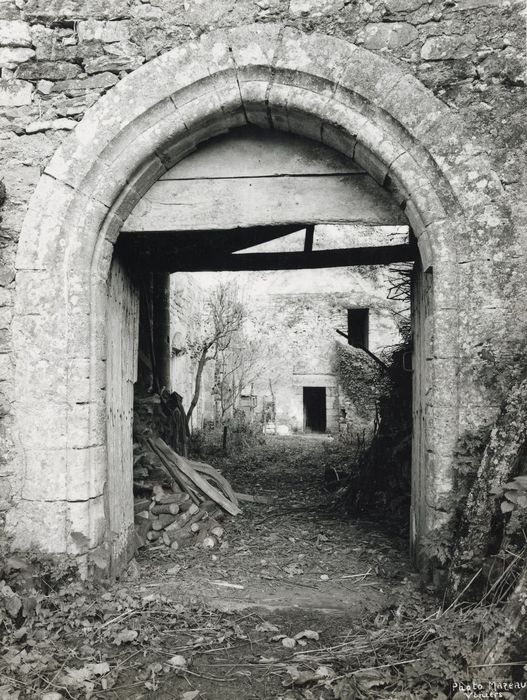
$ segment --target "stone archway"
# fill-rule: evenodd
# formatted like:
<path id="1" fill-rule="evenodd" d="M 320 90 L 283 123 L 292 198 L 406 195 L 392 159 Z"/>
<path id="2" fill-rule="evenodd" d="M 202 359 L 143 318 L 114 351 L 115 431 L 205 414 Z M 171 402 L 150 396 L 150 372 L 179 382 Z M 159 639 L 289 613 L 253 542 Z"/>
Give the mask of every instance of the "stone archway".
<path id="1" fill-rule="evenodd" d="M 430 411 L 426 418 L 427 446 L 420 456 L 420 479 L 432 495 L 422 515 L 421 534 L 447 518 L 442 498 L 450 491 L 452 458 L 458 434 L 457 370 L 462 359 L 458 345 L 460 311 L 467 307 L 467 299 L 459 295 L 457 258 L 470 244 L 470 230 L 481 229 L 493 182 L 455 116 L 415 79 L 372 53 L 333 37 L 301 33 L 295 29 L 267 24 L 213 32 L 160 56 L 128 76 L 94 105 L 51 161 L 42 176 L 25 219 L 17 257 L 16 300 L 13 330 L 16 358 L 16 425 L 21 472 L 17 506 L 10 513 L 9 525 L 17 548 L 36 546 L 46 551 L 75 553 L 81 557 L 103 548 L 108 533 L 103 501 L 107 470 L 105 424 L 105 324 L 106 283 L 114 245 L 124 219 L 149 187 L 168 169 L 203 141 L 228 129 L 250 123 L 309 136 L 351 156 L 391 193 L 403 209 L 417 238 L 425 271 L 433 268 L 434 282 L 430 335 L 434 341 L 421 371 Z"/>

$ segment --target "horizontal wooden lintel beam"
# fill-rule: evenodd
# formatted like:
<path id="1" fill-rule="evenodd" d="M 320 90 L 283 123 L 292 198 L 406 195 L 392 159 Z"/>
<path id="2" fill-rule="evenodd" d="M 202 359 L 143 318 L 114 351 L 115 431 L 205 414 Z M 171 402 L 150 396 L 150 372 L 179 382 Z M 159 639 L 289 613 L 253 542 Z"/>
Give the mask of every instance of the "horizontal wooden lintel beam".
<path id="1" fill-rule="evenodd" d="M 370 265 L 382 265 L 400 262 L 408 262 L 416 259 L 418 252 L 417 246 L 412 244 L 352 248 L 303 252 L 242 253 L 226 255 L 222 254 L 187 258 L 183 256 L 167 256 L 150 259 L 152 269 L 164 269 L 172 272 L 223 271 L 308 269 Z"/>

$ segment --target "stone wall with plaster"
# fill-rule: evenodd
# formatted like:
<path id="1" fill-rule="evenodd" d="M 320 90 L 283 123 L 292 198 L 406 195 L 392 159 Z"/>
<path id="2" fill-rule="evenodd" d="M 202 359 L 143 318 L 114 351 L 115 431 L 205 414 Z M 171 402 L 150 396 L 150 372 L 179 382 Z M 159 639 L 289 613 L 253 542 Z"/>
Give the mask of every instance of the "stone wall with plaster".
<path id="1" fill-rule="evenodd" d="M 521 15 L 523 4 L 504 0 L 301 0 L 185 0 L 181 2 L 121 0 L 5 0 L 0 3 L 0 63 L 1 193 L 5 187 L 0 236 L 0 408 L 2 420 L 0 439 L 1 514 L 7 511 L 13 499 L 31 498 L 20 490 L 26 456 L 14 460 L 19 444 L 12 422 L 13 385 L 17 372 L 11 351 L 16 247 L 28 203 L 43 170 L 53 154 L 90 107 L 125 75 L 157 56 L 211 29 L 275 21 L 308 33 L 316 31 L 351 41 L 386 59 L 408 76 L 414 76 L 464 121 L 473 140 L 461 145 L 447 123 L 440 138 L 451 139 L 451 161 L 464 146 L 465 180 L 474 186 L 466 191 L 465 211 L 480 223 L 458 250 L 459 271 L 466 277 L 458 299 L 444 299 L 444 332 L 454 334 L 465 360 L 457 380 L 468 389 L 462 393 L 471 410 L 463 410 L 456 432 L 471 431 L 494 418 L 501 399 L 501 384 L 494 379 L 525 344 L 525 207 L 522 186 L 525 164 L 524 21 Z M 54 391 L 65 378 L 53 376 L 45 362 L 35 360 L 44 392 L 48 375 Z M 465 162 L 467 152 L 472 158 L 487 157 L 491 170 L 485 174 Z M 79 361 L 67 371 L 78 374 L 79 387 L 86 379 L 86 367 Z M 448 319 L 449 308 L 462 308 L 459 327 L 452 327 Z M 434 371 L 440 376 L 443 364 L 452 362 L 447 353 L 434 358 Z M 404 105 L 406 84 L 402 81 L 392 94 Z M 469 203 L 484 191 L 487 203 L 485 210 Z M 39 288 L 29 292 L 33 305 L 39 306 Z M 42 414 L 39 431 L 56 419 Z M 489 359 L 486 363 L 472 361 L 480 351 Z M 446 404 L 452 394 L 452 387 L 444 386 Z"/>

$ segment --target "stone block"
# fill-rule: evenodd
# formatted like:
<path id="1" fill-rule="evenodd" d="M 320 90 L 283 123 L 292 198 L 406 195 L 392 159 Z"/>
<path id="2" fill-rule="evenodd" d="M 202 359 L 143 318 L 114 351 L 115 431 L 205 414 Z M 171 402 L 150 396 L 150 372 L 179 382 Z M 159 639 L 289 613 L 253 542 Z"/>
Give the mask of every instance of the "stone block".
<path id="1" fill-rule="evenodd" d="M 0 107 L 16 107 L 30 105 L 32 96 L 33 87 L 31 83 L 21 80 L 0 79 Z"/>
<path id="2" fill-rule="evenodd" d="M 272 24 L 258 24 L 236 29 L 231 29 L 226 32 L 227 38 L 238 73 L 240 81 L 269 79 L 271 70 L 280 38 L 280 26 Z"/>
<path id="3" fill-rule="evenodd" d="M 371 50 L 396 49 L 407 45 L 417 40 L 418 36 L 418 31 L 413 25 L 405 22 L 390 22 L 388 23 L 376 23 L 368 24 L 364 31 L 364 47 Z"/>
<path id="4" fill-rule="evenodd" d="M 391 63 L 376 54 L 358 46 L 352 53 L 348 64 L 342 76 L 338 87 L 335 96 L 345 104 L 374 105 L 380 103 L 386 94 L 393 89 L 402 76 L 401 71 Z"/>
<path id="5" fill-rule="evenodd" d="M 29 60 L 35 56 L 35 51 L 29 48 L 15 47 L 0 47 L 0 68 L 6 68 L 10 70 L 14 70 L 21 64 Z"/>
<path id="6" fill-rule="evenodd" d="M 105 55 L 92 58 L 88 58 L 84 63 L 85 72 L 89 74 L 94 74 L 108 71 L 117 73 L 122 70 L 130 71 L 135 70 L 144 63 L 144 57 L 140 56 L 113 56 Z"/>
<path id="7" fill-rule="evenodd" d="M 477 38 L 475 34 L 466 33 L 468 34 L 450 35 L 442 35 L 430 37 L 425 40 L 421 50 L 421 58 L 428 61 L 459 59 L 465 58 L 471 55 L 475 49 L 477 44 Z"/>
<path id="8" fill-rule="evenodd" d="M 0 20 L 0 46 L 31 47 L 31 40 L 29 23 L 19 20 Z"/>
<path id="9" fill-rule="evenodd" d="M 66 499 L 68 479 L 67 460 L 67 450 L 51 450 L 37 449 L 35 450 L 25 450 L 24 455 L 24 471 L 21 497 L 30 501 L 57 501 Z"/>
<path id="10" fill-rule="evenodd" d="M 15 550 L 29 550 L 33 548 L 47 553 L 61 553 L 66 551 L 67 541 L 66 537 L 68 516 L 67 504 L 63 502 L 50 502 L 35 500 L 22 500 L 7 513 L 6 531 L 13 536 L 13 546 Z"/>
<path id="11" fill-rule="evenodd" d="M 56 81 L 53 91 L 66 94 L 67 96 L 72 97 L 83 95 L 94 90 L 106 90 L 114 85 L 118 82 L 118 78 L 115 74 L 108 72 L 104 72 L 84 78 L 62 80 Z"/>
<path id="12" fill-rule="evenodd" d="M 107 458 L 106 445 L 90 447 L 86 449 L 68 449 L 67 454 L 67 469 L 68 477 L 66 485 L 66 500 L 77 501 L 95 498 L 103 494 L 107 476 Z"/>
<path id="13" fill-rule="evenodd" d="M 44 79 L 56 81 L 67 81 L 73 79 L 82 71 L 81 67 L 73 63 L 62 61 L 37 61 L 32 63 L 27 63 L 19 67 L 17 74 L 18 78 L 26 80 L 37 80 Z"/>
<path id="14" fill-rule="evenodd" d="M 276 77 L 280 82 L 293 84 L 298 87 L 302 86 L 320 92 L 325 91 L 332 94 L 342 75 L 356 47 L 352 44 L 337 38 L 313 34 L 307 35 L 295 29 L 287 27 L 282 34 L 273 67 Z"/>
<path id="15" fill-rule="evenodd" d="M 0 308 L 0 330 L 5 330 L 9 329 L 13 315 L 13 310 L 10 306 L 9 308 Z"/>
<path id="16" fill-rule="evenodd" d="M 76 403 L 87 403 L 90 399 L 90 370 L 91 362 L 89 358 L 80 358 L 78 359 L 69 359 L 67 367 L 68 397 L 71 402 Z"/>
<path id="17" fill-rule="evenodd" d="M 106 531 L 106 522 L 104 504 L 104 499 L 102 495 L 85 501 L 67 502 L 67 508 L 69 524 L 68 531 L 68 551 L 72 553 L 84 552 L 95 547 L 103 542 Z"/>
<path id="18" fill-rule="evenodd" d="M 355 159 L 379 184 L 383 185 L 390 166 L 395 160 L 405 152 L 405 148 L 394 140 L 388 139 L 382 131 L 371 122 L 366 122 L 357 135 L 357 142 L 354 154 Z"/>
<path id="19" fill-rule="evenodd" d="M 368 122 L 368 118 L 356 111 L 351 109 L 336 101 L 332 101 L 330 107 L 327 111 L 326 117 L 322 127 L 322 142 L 353 159 L 353 156 L 357 139 L 357 135 Z"/>
<path id="20" fill-rule="evenodd" d="M 55 403 L 50 392 L 48 400 L 34 401 L 30 404 L 17 402 L 15 406 L 20 443 L 24 450 L 59 450 L 67 446 L 67 412 L 66 405 Z M 29 395 L 28 399 L 33 398 Z"/>
<path id="21" fill-rule="evenodd" d="M 57 17 L 72 20 L 95 19 L 124 19 L 130 17 L 130 9 L 127 0 L 93 0 L 28 0 L 24 7 L 25 14 L 30 18 L 43 21 L 55 21 Z"/>
<path id="22" fill-rule="evenodd" d="M 88 20 L 79 22 L 77 29 L 78 37 L 80 42 L 93 41 L 99 41 L 105 43 L 110 43 L 128 40 L 130 35 L 129 21 L 101 21 L 90 19 Z"/>
<path id="23" fill-rule="evenodd" d="M 106 420 L 105 407 L 100 405 L 89 403 L 80 403 L 71 405 L 68 412 L 67 429 L 67 443 L 70 448 L 79 449 L 83 449 L 104 443 L 106 431 Z"/>
<path id="24" fill-rule="evenodd" d="M 13 372 L 13 364 L 12 360 L 10 356 L 6 354 L 0 354 L 0 383 L 11 379 Z"/>
<path id="25" fill-rule="evenodd" d="M 65 130 L 70 131 L 76 127 L 78 123 L 74 120 L 65 118 L 60 118 L 53 120 L 48 120 L 32 122 L 25 127 L 26 134 L 30 134 L 52 130 Z"/>
<path id="26" fill-rule="evenodd" d="M 309 17 L 315 18 L 334 13 L 343 9 L 346 5 L 345 0 L 291 0 L 289 7 L 289 12 L 292 18 Z"/>
<path id="27" fill-rule="evenodd" d="M 385 6 L 389 14 L 406 13 L 410 13 L 420 8 L 425 4 L 427 4 L 427 0 L 383 0 Z"/>

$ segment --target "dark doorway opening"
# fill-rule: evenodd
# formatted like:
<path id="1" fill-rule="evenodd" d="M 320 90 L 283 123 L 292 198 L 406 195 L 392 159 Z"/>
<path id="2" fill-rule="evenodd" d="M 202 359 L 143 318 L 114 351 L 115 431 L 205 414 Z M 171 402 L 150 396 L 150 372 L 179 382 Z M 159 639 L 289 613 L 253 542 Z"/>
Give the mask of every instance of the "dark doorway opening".
<path id="1" fill-rule="evenodd" d="M 322 433 L 326 431 L 326 387 L 303 387 L 303 394 L 304 420 L 304 432 L 318 432 Z"/>

